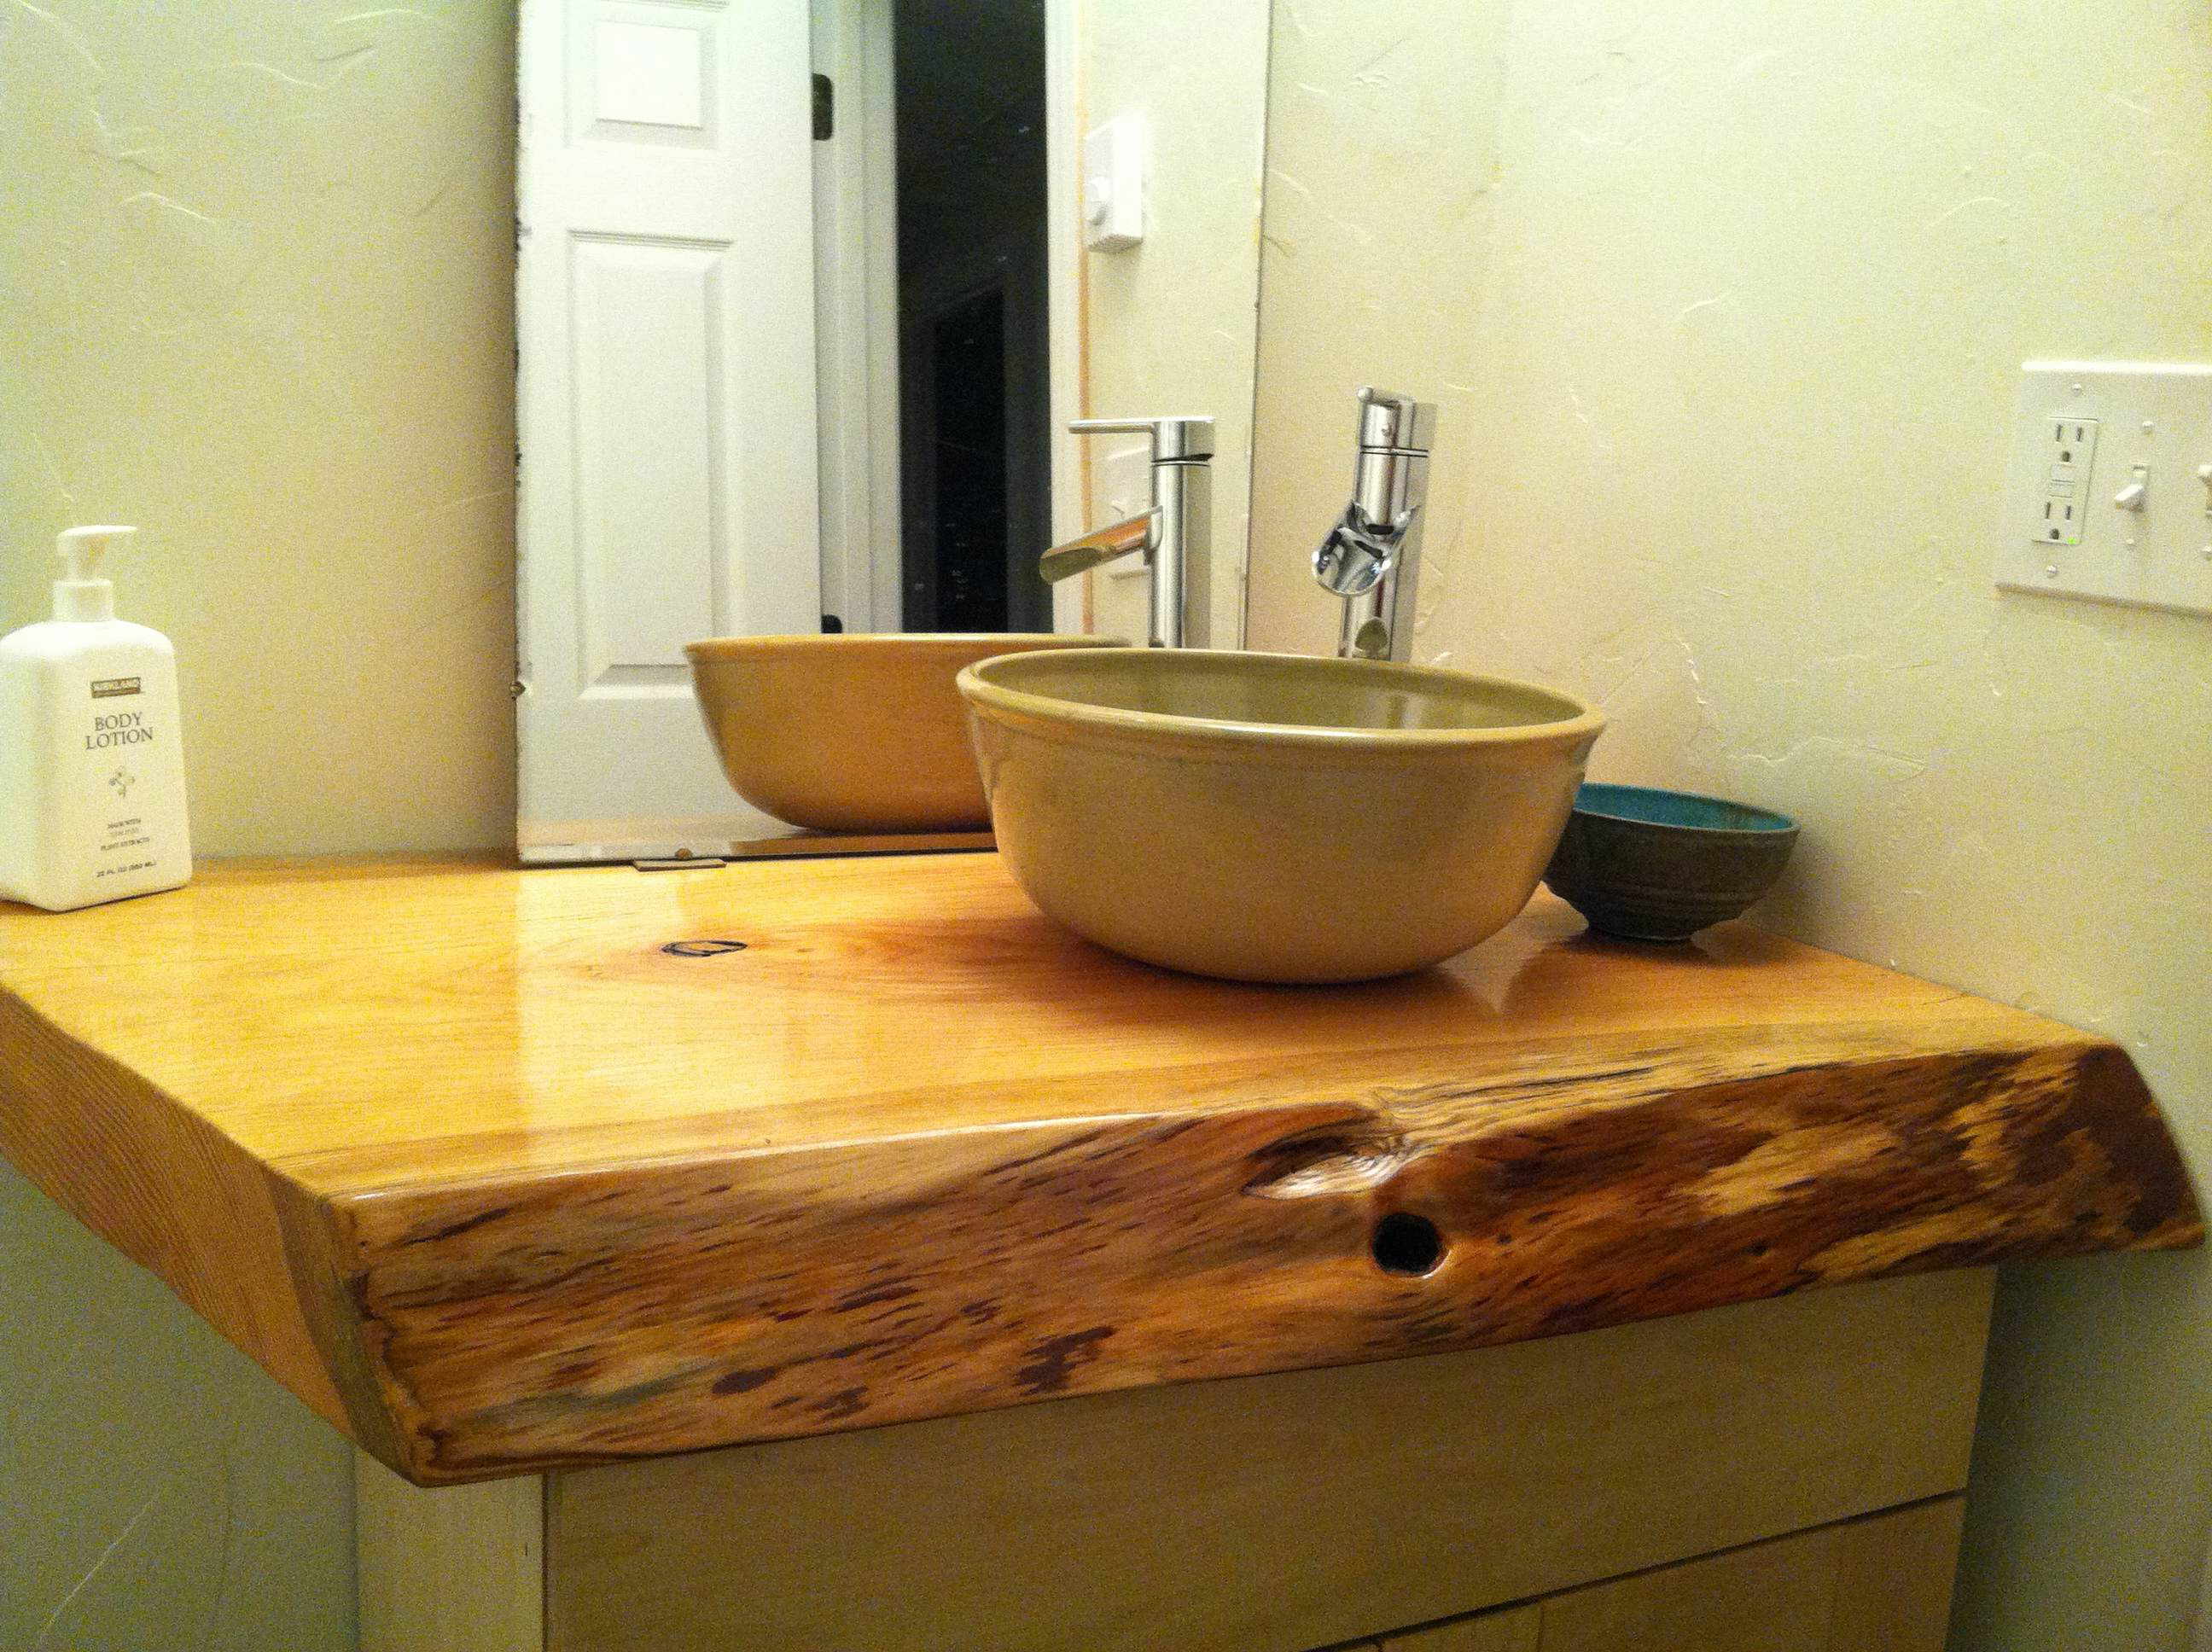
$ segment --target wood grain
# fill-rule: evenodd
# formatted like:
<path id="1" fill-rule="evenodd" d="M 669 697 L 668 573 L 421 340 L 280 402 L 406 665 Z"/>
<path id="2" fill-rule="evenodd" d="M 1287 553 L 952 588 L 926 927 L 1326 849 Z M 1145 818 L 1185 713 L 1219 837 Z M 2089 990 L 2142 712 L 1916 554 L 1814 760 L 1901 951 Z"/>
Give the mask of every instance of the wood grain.
<path id="1" fill-rule="evenodd" d="M 550 1639 L 557 1652 L 1301 1652 L 1597 1581 L 1958 1489 L 1966 1478 L 1991 1285 L 1988 1269 L 1878 1282 L 1468 1353 L 1090 1396 L 1066 1402 L 550 1474 L 546 1501 Z"/>
<path id="2" fill-rule="evenodd" d="M 282 864 L 219 870 L 177 893 L 63 915 L 0 908 L 0 1005 L 7 1011 L 0 1149 L 373 1451 L 423 1483 L 875 1424 L 1081 1392 L 1489 1345 L 1897 1272 L 2200 1240 L 2197 1206 L 2163 1121 L 2122 1051 L 2051 1022 L 1732 925 L 1676 950 L 1599 942 L 1547 896 L 1500 937 L 1443 968 L 1397 981 L 1327 990 L 1250 987 L 1151 970 L 1076 941 L 1031 910 L 991 854 L 767 863 L 672 875 L 604 868 L 520 872 L 471 863 Z M 1384 1271 L 1370 1250 L 1387 1217 L 1432 1224 L 1441 1264 L 1424 1276 Z"/>
<path id="3" fill-rule="evenodd" d="M 1943 1652 L 1964 1502 L 1954 1496 L 1610 1582 L 1544 1600 L 1538 1610 L 1543 1652 Z M 1396 1652 L 1401 1643 L 1385 1642 L 1386 1652 Z"/>

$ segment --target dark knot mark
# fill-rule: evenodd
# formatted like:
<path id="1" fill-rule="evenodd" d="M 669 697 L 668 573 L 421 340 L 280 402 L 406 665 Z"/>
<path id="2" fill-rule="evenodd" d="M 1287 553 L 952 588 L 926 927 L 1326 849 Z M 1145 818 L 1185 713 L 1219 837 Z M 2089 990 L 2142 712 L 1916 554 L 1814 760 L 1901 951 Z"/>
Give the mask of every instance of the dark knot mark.
<path id="1" fill-rule="evenodd" d="M 867 1388 L 864 1385 L 844 1388 L 823 1396 L 810 1407 L 814 1416 L 825 1422 L 842 1421 L 860 1414 L 866 1407 Z"/>
<path id="2" fill-rule="evenodd" d="M 843 1313 L 880 1303 L 900 1300 L 917 1295 L 917 1288 L 910 1285 L 889 1284 L 870 1288 L 862 1288 L 838 1299 L 832 1306 L 832 1312 Z"/>
<path id="3" fill-rule="evenodd" d="M 747 943 L 725 938 L 672 942 L 663 945 L 660 950 L 664 954 L 684 958 L 701 958 L 718 957 L 745 950 Z"/>
<path id="4" fill-rule="evenodd" d="M 1115 1333 L 1112 1327 L 1103 1326 L 1045 1339 L 1030 1347 L 1030 1362 L 1017 1369 L 1013 1376 L 1022 1391 L 1031 1395 L 1043 1395 L 1065 1391 L 1074 1370 L 1097 1358 L 1101 1345 Z"/>

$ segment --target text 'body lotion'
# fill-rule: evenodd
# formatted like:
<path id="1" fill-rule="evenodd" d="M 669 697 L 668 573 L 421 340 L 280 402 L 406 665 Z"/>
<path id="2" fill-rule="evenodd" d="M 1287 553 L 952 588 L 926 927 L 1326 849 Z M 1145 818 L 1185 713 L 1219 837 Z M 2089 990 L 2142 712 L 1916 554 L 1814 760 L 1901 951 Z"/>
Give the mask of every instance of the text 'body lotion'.
<path id="1" fill-rule="evenodd" d="M 58 912 L 181 886 L 191 872 L 173 649 L 161 633 L 114 618 L 113 586 L 100 574 L 100 561 L 110 541 L 135 531 L 128 527 L 86 526 L 67 530 L 58 538 L 66 575 L 53 586 L 53 617 L 0 638 L 0 896 Z"/>

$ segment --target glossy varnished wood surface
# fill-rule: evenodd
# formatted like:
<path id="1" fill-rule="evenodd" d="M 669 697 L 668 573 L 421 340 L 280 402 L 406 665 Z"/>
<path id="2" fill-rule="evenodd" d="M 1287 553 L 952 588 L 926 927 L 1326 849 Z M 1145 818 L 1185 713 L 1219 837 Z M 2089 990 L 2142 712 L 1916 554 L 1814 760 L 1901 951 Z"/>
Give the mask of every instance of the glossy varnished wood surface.
<path id="1" fill-rule="evenodd" d="M 425 1482 L 854 1427 L 1097 1389 L 1392 1357 L 1574 1331 L 1848 1279 L 2027 1256 L 2195 1242 L 2202 1225 L 2171 1140 L 2124 1053 L 2066 1027 L 1733 925 L 1677 950 L 1601 943 L 1546 896 L 1496 939 L 1441 969 L 1395 982 L 1332 989 L 1249 987 L 1162 973 L 1096 951 L 1036 914 L 991 854 L 781 862 L 666 873 L 423 862 L 218 868 L 183 891 L 64 915 L 0 906 L 0 1148 L 386 1461 Z M 1376 1222 L 1395 1212 L 1432 1222 L 1448 1250 L 1426 1278 L 1386 1273 L 1369 1254 Z"/>

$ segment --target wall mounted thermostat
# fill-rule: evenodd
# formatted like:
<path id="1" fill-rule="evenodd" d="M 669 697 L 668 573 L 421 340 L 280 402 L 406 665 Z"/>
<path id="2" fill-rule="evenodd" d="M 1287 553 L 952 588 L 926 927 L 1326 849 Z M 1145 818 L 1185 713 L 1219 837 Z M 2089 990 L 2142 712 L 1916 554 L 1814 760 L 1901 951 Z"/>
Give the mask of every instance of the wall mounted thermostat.
<path id="1" fill-rule="evenodd" d="M 1096 250 L 1118 250 L 1139 245 L 1145 232 L 1145 155 L 1147 134 L 1143 117 L 1132 114 L 1118 118 L 1087 134 L 1084 144 L 1082 177 L 1086 246 Z"/>
<path id="2" fill-rule="evenodd" d="M 2212 365 L 2051 361 L 2024 364 L 1996 568 L 1996 582 L 2004 588 L 2212 614 Z"/>

